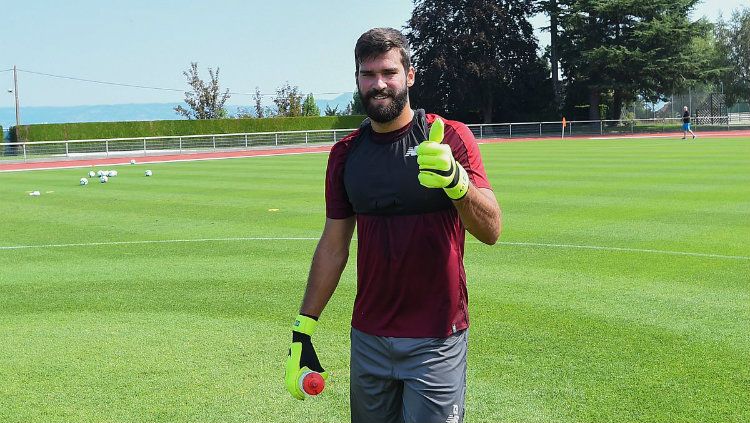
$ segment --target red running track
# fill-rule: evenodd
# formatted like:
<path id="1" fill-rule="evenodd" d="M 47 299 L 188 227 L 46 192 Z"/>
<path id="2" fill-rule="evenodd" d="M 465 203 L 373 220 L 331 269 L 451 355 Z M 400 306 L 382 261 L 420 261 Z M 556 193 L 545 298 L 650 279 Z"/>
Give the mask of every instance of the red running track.
<path id="1" fill-rule="evenodd" d="M 211 160 L 250 157 L 329 152 L 331 145 L 325 146 L 290 148 L 281 148 L 257 150 L 230 151 L 218 152 L 195 153 L 147 156 L 140 155 L 126 156 L 114 158 L 104 158 L 73 160 L 45 161 L 5 163 L 0 163 L 0 172 L 31 170 L 60 169 L 65 168 L 98 167 L 109 165 L 129 165 L 131 160 L 135 160 L 137 164 L 189 161 Z"/>
<path id="2" fill-rule="evenodd" d="M 236 158 L 299 154 L 329 152 L 331 145 L 324 146 L 279 148 L 235 151 L 196 153 L 146 156 L 138 155 L 109 158 L 49 161 L 0 163 L 0 172 L 90 167 L 99 167 L 107 165 L 129 165 L 131 160 L 136 160 L 137 164 L 226 159 Z M 601 136 L 597 137 L 588 135 L 565 138 L 564 140 L 618 139 L 668 138 L 672 138 L 681 141 L 681 133 L 653 133 L 650 134 Z M 740 131 L 702 132 L 697 134 L 699 140 L 704 137 L 717 138 L 744 137 L 750 137 L 750 129 Z M 563 142 L 562 138 L 541 138 L 483 139 L 479 143 L 497 143 L 558 140 Z"/>

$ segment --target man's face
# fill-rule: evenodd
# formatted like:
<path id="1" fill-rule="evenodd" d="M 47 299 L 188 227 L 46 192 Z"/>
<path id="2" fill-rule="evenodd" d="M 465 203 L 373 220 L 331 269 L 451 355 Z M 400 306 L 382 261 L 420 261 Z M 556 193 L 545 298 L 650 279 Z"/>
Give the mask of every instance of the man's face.
<path id="1" fill-rule="evenodd" d="M 406 73 L 401 62 L 401 57 L 398 49 L 391 49 L 386 53 L 361 63 L 357 76 L 357 86 L 368 116 L 374 121 L 380 123 L 390 122 L 399 116 L 408 103 L 408 88 L 414 84 L 414 69 L 410 68 Z"/>

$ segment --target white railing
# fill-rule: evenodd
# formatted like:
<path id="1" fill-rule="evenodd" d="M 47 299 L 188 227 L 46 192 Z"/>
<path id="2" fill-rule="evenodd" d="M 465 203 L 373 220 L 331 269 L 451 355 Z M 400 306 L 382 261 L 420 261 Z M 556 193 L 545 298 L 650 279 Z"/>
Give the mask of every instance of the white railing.
<path id="1" fill-rule="evenodd" d="M 744 125 L 750 124 L 750 112 L 740 112 L 738 113 L 728 113 L 728 119 L 730 124 L 735 125 L 740 124 L 738 125 L 746 124 Z"/>
<path id="2" fill-rule="evenodd" d="M 671 132 L 681 132 L 682 118 L 656 118 L 654 119 L 608 120 L 568 121 L 564 133 L 567 136 L 637 134 Z M 468 125 L 477 139 L 491 138 L 527 138 L 550 137 L 561 137 L 563 134 L 561 121 L 543 121 L 541 122 L 528 122 L 493 124 L 472 124 Z M 723 130 L 744 129 L 750 129 L 750 121 L 730 120 L 727 116 L 701 117 L 691 117 L 692 126 L 697 129 Z"/>
<path id="3" fill-rule="evenodd" d="M 249 150 L 263 148 L 283 148 L 291 146 L 318 145 L 332 144 L 350 133 L 355 129 L 338 129 L 334 130 L 324 130 L 223 134 L 159 137 L 122 138 L 14 143 L 0 143 L 0 160 L 19 161 L 39 161 L 117 157 L 129 157 L 174 154 L 185 154 L 224 151 Z M 565 137 L 574 136 L 659 133 L 681 131 L 682 118 L 662 118 L 656 119 L 568 121 L 565 130 Z M 563 136 L 561 121 L 531 122 L 467 125 L 477 139 L 559 137 Z M 733 118 L 728 116 L 708 117 L 692 117 L 695 129 L 717 130 L 750 129 L 750 113 L 747 119 Z"/>
<path id="4" fill-rule="evenodd" d="M 48 160 L 146 156 L 157 155 L 202 153 L 216 151 L 238 151 L 265 148 L 282 148 L 290 146 L 332 144 L 351 133 L 353 129 L 321 130 L 251 133 L 221 134 L 157 137 L 119 138 L 60 141 L 50 141 L 0 144 L 0 157 L 8 159 L 43 161 Z"/>

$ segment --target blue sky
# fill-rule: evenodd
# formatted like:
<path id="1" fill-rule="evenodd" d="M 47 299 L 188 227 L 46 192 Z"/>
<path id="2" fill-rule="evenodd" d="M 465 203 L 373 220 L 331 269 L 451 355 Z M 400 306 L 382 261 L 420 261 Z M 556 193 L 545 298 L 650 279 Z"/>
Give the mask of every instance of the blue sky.
<path id="1" fill-rule="evenodd" d="M 191 61 L 197 61 L 203 78 L 207 78 L 206 69 L 220 67 L 220 84 L 234 92 L 252 93 L 257 85 L 263 93 L 272 93 L 286 81 L 306 92 L 317 93 L 316 98 L 333 98 L 338 93 L 354 90 L 353 46 L 359 35 L 371 27 L 379 26 L 404 27 L 414 5 L 408 0 L 249 1 L 221 0 L 195 2 L 187 0 L 118 0 L 106 1 L 82 0 L 56 1 L 27 0 L 10 2 L 2 7 L 3 50 L 0 59 L 0 71 L 16 66 L 24 70 L 101 81 L 184 90 L 187 86 L 182 72 L 188 68 Z M 73 105 L 166 102 L 180 102 L 184 96 L 181 91 L 162 91 L 95 84 L 19 72 L 19 91 L 21 106 L 69 106 Z M 721 11 L 726 16 L 748 0 L 713 0 L 699 5 L 695 15 L 715 20 Z M 13 107 L 13 95 L 6 90 L 13 88 L 12 72 L 0 72 L 0 107 Z M 251 96 L 234 95 L 229 102 L 233 104 L 251 104 Z M 537 27 L 546 24 L 542 17 L 531 20 Z M 542 43 L 549 37 L 540 33 Z"/>

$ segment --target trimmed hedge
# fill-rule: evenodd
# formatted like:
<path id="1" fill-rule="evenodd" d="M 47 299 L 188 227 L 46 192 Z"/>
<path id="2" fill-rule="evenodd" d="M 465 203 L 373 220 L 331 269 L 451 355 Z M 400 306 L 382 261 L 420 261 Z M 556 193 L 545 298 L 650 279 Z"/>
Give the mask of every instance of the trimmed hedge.
<path id="1" fill-rule="evenodd" d="M 132 138 L 143 137 L 176 136 L 207 134 L 297 131 L 308 130 L 348 129 L 359 127 L 365 116 L 353 116 L 293 117 L 284 117 L 257 119 L 166 120 L 156 121 L 108 122 L 20 125 L 18 131 L 19 139 L 30 142 L 39 141 L 55 141 L 89 139 Z"/>

